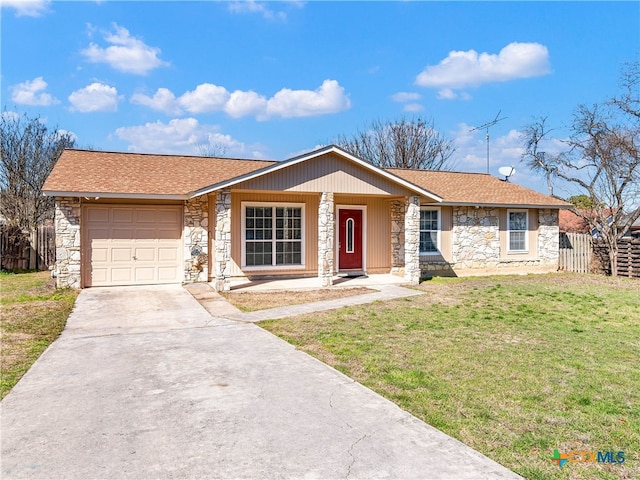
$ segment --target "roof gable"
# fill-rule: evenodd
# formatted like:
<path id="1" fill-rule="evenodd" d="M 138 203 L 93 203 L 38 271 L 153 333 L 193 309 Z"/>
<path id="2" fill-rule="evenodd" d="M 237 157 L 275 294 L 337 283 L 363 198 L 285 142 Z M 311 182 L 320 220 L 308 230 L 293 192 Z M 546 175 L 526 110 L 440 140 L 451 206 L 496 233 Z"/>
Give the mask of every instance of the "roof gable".
<path id="1" fill-rule="evenodd" d="M 391 172 L 377 167 L 354 156 L 339 147 L 331 145 L 281 162 L 277 162 L 258 170 L 210 186 L 195 192 L 194 196 L 200 195 L 224 188 L 243 186 L 247 188 L 252 187 L 256 188 L 260 183 L 255 181 L 261 177 L 272 176 L 277 172 L 287 169 L 293 169 L 297 166 L 318 160 L 322 157 L 327 158 L 338 158 L 351 163 L 359 170 L 364 172 L 368 178 L 364 181 L 373 185 L 373 177 L 377 176 L 385 179 L 387 183 L 398 185 L 404 189 L 436 202 L 441 201 L 440 197 L 422 186 L 416 185 L 399 176 L 395 175 Z M 307 178 L 299 176 L 297 182 L 284 180 L 278 185 L 271 185 L 272 189 L 300 191 L 305 188 L 296 186 L 310 183 Z M 314 173 L 307 169 L 299 168 L 300 172 L 306 172 L 309 178 L 313 178 Z M 380 191 L 371 193 L 392 193 L 381 187 Z M 351 191 L 347 193 L 359 193 Z"/>

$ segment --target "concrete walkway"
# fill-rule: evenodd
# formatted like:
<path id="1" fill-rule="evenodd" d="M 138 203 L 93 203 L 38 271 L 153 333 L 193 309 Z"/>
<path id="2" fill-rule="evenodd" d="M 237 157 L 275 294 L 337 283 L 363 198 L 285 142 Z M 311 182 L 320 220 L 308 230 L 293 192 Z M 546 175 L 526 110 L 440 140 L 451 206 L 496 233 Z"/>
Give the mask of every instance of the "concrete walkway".
<path id="1" fill-rule="evenodd" d="M 400 298 L 422 295 L 423 292 L 395 285 L 367 285 L 376 292 L 334 299 L 295 305 L 291 305 L 249 312 L 242 312 L 228 302 L 211 287 L 206 283 L 186 285 L 187 290 L 201 303 L 203 307 L 213 315 L 218 315 L 236 321 L 253 323 L 270 319 L 279 319 L 304 314 L 341 308 L 346 306 L 359 305 Z"/>
<path id="2" fill-rule="evenodd" d="M 241 323 L 210 315 L 182 286 L 97 288 L 82 290 L 63 334 L 54 342 L 1 403 L 1 478 L 68 479 L 377 479 L 513 479 L 519 476 L 412 416 L 375 393 L 251 323 Z"/>

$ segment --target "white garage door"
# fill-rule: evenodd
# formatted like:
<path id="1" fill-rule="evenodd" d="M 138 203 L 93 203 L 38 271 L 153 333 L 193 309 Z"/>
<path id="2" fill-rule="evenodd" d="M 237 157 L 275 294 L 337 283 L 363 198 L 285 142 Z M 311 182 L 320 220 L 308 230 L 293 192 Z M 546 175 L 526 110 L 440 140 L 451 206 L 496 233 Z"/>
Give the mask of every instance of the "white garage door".
<path id="1" fill-rule="evenodd" d="M 179 283 L 182 278 L 181 259 L 181 245 L 182 206 L 88 206 L 85 211 L 83 229 L 85 233 L 83 240 L 84 248 L 83 257 L 85 286 L 104 286 L 173 283 Z"/>

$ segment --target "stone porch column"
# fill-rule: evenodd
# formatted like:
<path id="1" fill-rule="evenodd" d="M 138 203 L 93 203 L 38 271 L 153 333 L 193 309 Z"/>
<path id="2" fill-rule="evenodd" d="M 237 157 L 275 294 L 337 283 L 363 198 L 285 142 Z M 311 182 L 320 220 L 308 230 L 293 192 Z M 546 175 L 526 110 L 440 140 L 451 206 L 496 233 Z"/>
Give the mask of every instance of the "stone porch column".
<path id="1" fill-rule="evenodd" d="M 405 207 L 405 219 L 404 223 L 405 229 L 404 255 L 405 259 L 405 279 L 410 282 L 415 284 L 419 283 L 421 274 L 419 256 L 420 226 L 420 199 L 417 195 L 406 198 Z"/>
<path id="2" fill-rule="evenodd" d="M 392 200 L 390 208 L 391 208 L 391 273 L 400 275 L 404 275 L 404 249 L 405 235 L 404 237 L 405 206 L 404 202 L 400 200 Z"/>
<path id="3" fill-rule="evenodd" d="M 216 206 L 215 213 L 216 217 L 215 232 L 214 273 L 214 289 L 217 291 L 230 291 L 231 257 L 231 193 L 229 189 L 225 189 L 216 193 Z"/>
<path id="4" fill-rule="evenodd" d="M 334 260 L 334 252 L 333 245 L 335 233 L 334 200 L 334 196 L 332 192 L 323 192 L 321 195 L 318 210 L 318 275 L 322 287 L 327 287 L 331 286 L 333 282 Z"/>
<path id="5" fill-rule="evenodd" d="M 81 237 L 80 232 L 81 210 L 81 202 L 80 198 L 72 197 L 56 197 L 55 202 L 56 259 L 55 267 L 56 285 L 59 288 L 71 287 L 77 289 L 81 288 Z"/>

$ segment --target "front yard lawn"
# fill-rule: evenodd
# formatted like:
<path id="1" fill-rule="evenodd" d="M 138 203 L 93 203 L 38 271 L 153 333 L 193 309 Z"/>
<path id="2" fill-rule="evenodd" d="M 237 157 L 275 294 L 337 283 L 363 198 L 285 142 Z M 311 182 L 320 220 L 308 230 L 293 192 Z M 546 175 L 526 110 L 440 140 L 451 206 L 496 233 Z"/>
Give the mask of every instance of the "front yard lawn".
<path id="1" fill-rule="evenodd" d="M 72 309 L 77 293 L 77 291 L 56 289 L 48 271 L 31 273 L 16 273 L 0 272 L 0 286 L 1 290 L 0 303 L 2 310 L 0 324 L 1 358 L 0 367 L 0 398 L 4 398 L 46 348 L 55 340 L 64 328 L 66 320 Z"/>
<path id="2" fill-rule="evenodd" d="M 265 328 L 372 389 L 433 426 L 458 439 L 528 479 L 603 479 L 640 478 L 640 284 L 637 280 L 590 275 L 552 274 L 546 275 L 436 279 L 422 283 L 423 296 L 353 307 L 317 314 L 259 323 Z M 562 469 L 550 459 L 556 449 L 563 453 L 574 451 L 625 451 L 625 463 L 567 463 Z"/>

